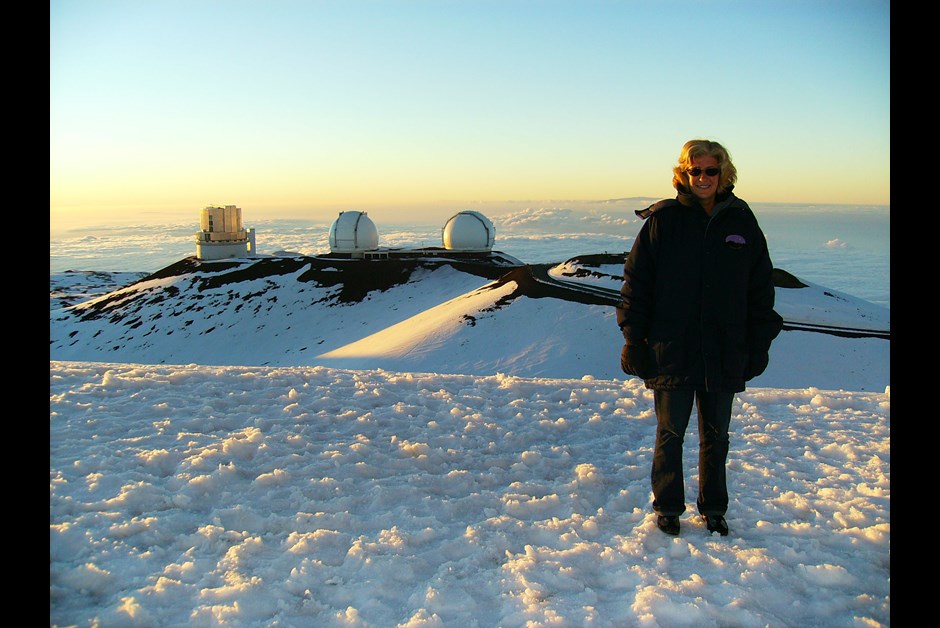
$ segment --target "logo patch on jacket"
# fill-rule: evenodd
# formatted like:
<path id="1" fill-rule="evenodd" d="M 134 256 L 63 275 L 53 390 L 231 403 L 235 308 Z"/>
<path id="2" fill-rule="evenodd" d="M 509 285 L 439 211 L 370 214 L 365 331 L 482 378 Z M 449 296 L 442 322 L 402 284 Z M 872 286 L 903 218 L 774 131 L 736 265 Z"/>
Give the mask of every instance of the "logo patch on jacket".
<path id="1" fill-rule="evenodd" d="M 729 235 L 725 238 L 725 243 L 729 248 L 736 249 L 742 248 L 746 243 L 744 236 L 733 234 Z"/>

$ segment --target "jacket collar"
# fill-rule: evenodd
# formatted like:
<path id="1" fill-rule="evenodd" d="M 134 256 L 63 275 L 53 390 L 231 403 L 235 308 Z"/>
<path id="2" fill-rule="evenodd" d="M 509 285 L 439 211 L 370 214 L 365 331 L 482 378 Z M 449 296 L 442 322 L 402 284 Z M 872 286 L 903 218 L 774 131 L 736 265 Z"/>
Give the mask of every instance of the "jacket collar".
<path id="1" fill-rule="evenodd" d="M 644 209 L 640 210 L 635 210 L 635 214 L 642 219 L 646 219 L 653 213 L 664 207 L 678 205 L 697 208 L 703 210 L 700 204 L 688 188 L 680 184 L 677 188 L 678 193 L 675 199 L 666 199 L 659 201 Z M 732 204 L 736 199 L 733 193 L 734 186 L 732 185 L 716 195 L 716 203 L 711 216 L 713 216 Z"/>

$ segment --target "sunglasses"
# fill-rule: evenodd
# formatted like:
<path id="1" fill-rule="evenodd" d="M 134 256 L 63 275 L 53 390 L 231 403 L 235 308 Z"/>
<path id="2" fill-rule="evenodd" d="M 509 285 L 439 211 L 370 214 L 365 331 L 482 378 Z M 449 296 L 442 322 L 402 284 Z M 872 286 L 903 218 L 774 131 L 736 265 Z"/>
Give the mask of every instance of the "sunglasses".
<path id="1" fill-rule="evenodd" d="M 704 169 L 704 173 L 708 176 L 717 176 L 721 172 L 720 168 L 716 167 L 709 167 Z M 699 167 L 695 167 L 688 170 L 687 171 L 688 174 L 693 177 L 698 177 L 703 173 L 703 169 Z"/>

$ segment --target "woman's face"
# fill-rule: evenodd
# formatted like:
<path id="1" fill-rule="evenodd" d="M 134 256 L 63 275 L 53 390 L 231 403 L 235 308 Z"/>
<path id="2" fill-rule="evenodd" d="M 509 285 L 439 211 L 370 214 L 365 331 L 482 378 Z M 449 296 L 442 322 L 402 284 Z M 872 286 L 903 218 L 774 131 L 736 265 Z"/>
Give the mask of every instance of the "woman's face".
<path id="1" fill-rule="evenodd" d="M 692 164 L 686 171 L 689 178 L 691 191 L 699 200 L 702 205 L 707 207 L 713 204 L 718 191 L 718 186 L 720 178 L 720 169 L 716 158 L 709 155 L 704 155 L 692 159 Z M 715 174 L 708 175 L 709 170 Z"/>

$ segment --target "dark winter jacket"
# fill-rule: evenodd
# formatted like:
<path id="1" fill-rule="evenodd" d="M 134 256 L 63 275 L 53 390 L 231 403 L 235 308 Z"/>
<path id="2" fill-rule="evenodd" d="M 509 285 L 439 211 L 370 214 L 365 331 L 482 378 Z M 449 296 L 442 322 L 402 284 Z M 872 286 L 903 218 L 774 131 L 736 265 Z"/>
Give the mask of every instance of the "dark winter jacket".
<path id="1" fill-rule="evenodd" d="M 731 188 L 719 196 L 710 217 L 692 196 L 681 192 L 677 198 L 664 200 L 636 213 L 646 219 L 625 262 L 621 302 L 617 307 L 617 320 L 625 340 L 622 362 L 623 371 L 644 377 L 648 389 L 701 389 L 730 392 L 744 391 L 745 381 L 759 375 L 767 365 L 769 347 L 782 328 L 782 319 L 774 310 L 775 291 L 772 280 L 772 265 L 764 235 L 749 205 L 734 195 Z M 627 362 L 643 365 L 632 369 Z"/>

